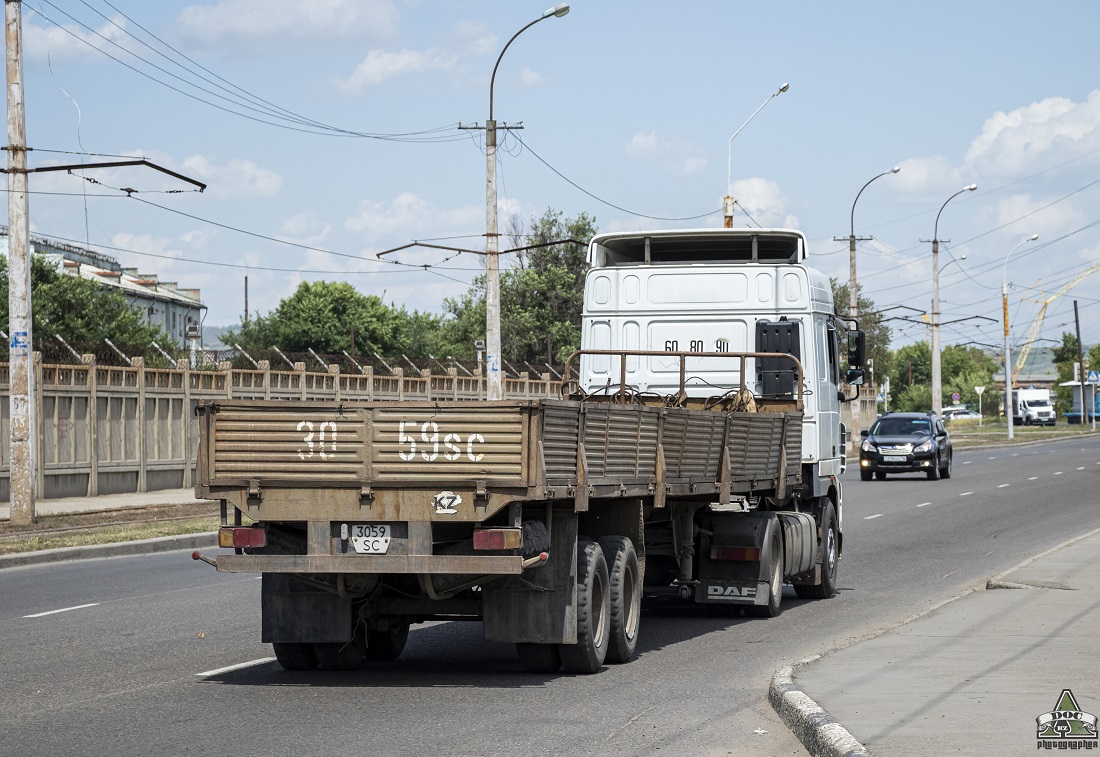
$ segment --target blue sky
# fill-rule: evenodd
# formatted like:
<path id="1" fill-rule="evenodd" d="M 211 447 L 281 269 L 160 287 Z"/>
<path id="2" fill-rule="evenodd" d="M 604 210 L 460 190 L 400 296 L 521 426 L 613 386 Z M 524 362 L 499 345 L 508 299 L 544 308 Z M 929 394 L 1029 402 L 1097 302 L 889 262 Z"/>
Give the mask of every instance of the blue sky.
<path id="1" fill-rule="evenodd" d="M 936 213 L 947 197 L 973 181 L 979 189 L 953 199 L 940 216 L 942 320 L 999 316 L 1002 266 L 1009 249 L 1034 232 L 1041 238 L 1018 248 L 1007 268 L 1014 338 L 1022 341 L 1046 296 L 1100 259 L 1100 82 L 1096 40 L 1100 11 L 1096 2 L 752 3 L 580 2 L 563 18 L 549 18 L 523 33 L 507 51 L 496 79 L 494 109 L 497 120 L 525 125 L 505 139 L 498 160 L 501 228 L 511 215 L 524 222 L 548 209 L 594 215 L 600 230 L 718 226 L 726 187 L 728 138 L 783 82 L 791 83 L 734 139 L 730 159 L 738 225 L 793 226 L 808 235 L 813 266 L 846 280 L 848 272 L 847 236 L 853 199 L 865 181 L 897 164 L 902 171 L 875 181 L 860 197 L 854 218 L 859 236 L 859 281 L 878 307 L 931 308 L 931 244 Z M 391 258 L 415 267 L 378 264 L 375 253 L 418 239 L 445 237 L 475 250 L 484 246 L 485 163 L 480 132 L 456 128 L 486 120 L 492 65 L 510 36 L 546 9 L 545 1 L 223 0 L 199 4 L 166 0 L 24 0 L 24 30 L 27 127 L 32 166 L 82 160 L 50 150 L 141 156 L 210 184 L 205 193 L 157 193 L 187 187 L 143 169 L 96 171 L 98 186 L 61 173 L 31 175 L 32 231 L 101 249 L 144 271 L 202 290 L 210 325 L 237 324 L 243 312 L 243 279 L 248 275 L 251 312 L 271 310 L 304 279 L 342 279 L 406 308 L 440 312 L 444 297 L 461 295 L 483 262 L 477 257 L 411 249 Z M 1049 304 L 1041 337 L 1055 339 L 1072 327 L 1072 300 L 1079 300 L 1085 343 L 1100 342 L 1099 273 Z M 978 318 L 944 326 L 943 342 L 1001 343 L 1002 325 Z M 924 337 L 924 327 L 895 320 L 895 346 Z M 346 136 L 346 132 L 417 135 L 403 141 Z M 246 92 L 252 111 L 216 96 Z M 273 105 L 302 117 L 274 117 Z"/>

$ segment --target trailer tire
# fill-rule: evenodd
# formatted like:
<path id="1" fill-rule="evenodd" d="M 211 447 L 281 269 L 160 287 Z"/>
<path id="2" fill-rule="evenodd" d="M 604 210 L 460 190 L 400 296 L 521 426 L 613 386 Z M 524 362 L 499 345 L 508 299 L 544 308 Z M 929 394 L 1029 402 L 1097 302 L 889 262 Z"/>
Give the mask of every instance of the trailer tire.
<path id="1" fill-rule="evenodd" d="M 541 674 L 554 674 L 561 668 L 561 658 L 557 644 L 516 643 L 520 664 L 527 672 Z"/>
<path id="2" fill-rule="evenodd" d="M 769 591 L 768 603 L 761 605 L 751 605 L 745 607 L 746 614 L 756 617 L 763 617 L 770 618 L 778 616 L 781 612 L 782 595 L 784 582 L 784 564 L 782 530 L 777 520 L 772 529 L 768 579 Z"/>
<path id="3" fill-rule="evenodd" d="M 821 531 L 821 583 L 814 585 L 795 585 L 795 590 L 798 597 L 805 599 L 827 599 L 835 594 L 837 583 L 839 553 L 838 552 L 839 542 L 834 505 L 830 502 L 825 508 L 822 514 Z"/>
<path id="4" fill-rule="evenodd" d="M 367 645 L 365 653 L 366 659 L 372 661 L 390 661 L 399 657 L 405 647 L 409 633 L 409 623 L 404 622 L 391 625 L 388 629 L 383 631 L 367 630 L 366 637 Z"/>
<path id="5" fill-rule="evenodd" d="M 561 644 L 559 650 L 563 667 L 568 673 L 589 674 L 597 672 L 602 666 L 606 658 L 610 628 L 609 617 L 609 581 L 607 565 L 602 548 L 597 543 L 582 539 L 577 546 L 577 642 L 573 644 Z"/>
<path id="6" fill-rule="evenodd" d="M 639 564 L 635 548 L 629 538 L 621 536 L 606 536 L 599 539 L 599 543 L 608 564 L 610 596 L 609 600 L 610 626 L 608 646 L 605 661 L 610 664 L 620 664 L 629 662 L 635 651 L 641 616 L 641 599 L 642 591 Z"/>
<path id="7" fill-rule="evenodd" d="M 337 671 L 352 670 L 358 668 L 364 657 L 365 648 L 362 636 L 358 632 L 353 639 L 347 642 L 317 643 L 313 645 L 319 668 L 323 670 Z"/>
<path id="8" fill-rule="evenodd" d="M 296 643 L 276 642 L 272 644 L 274 653 L 278 662 L 283 669 L 291 671 L 312 670 L 318 666 L 318 661 L 312 644 L 306 643 Z"/>

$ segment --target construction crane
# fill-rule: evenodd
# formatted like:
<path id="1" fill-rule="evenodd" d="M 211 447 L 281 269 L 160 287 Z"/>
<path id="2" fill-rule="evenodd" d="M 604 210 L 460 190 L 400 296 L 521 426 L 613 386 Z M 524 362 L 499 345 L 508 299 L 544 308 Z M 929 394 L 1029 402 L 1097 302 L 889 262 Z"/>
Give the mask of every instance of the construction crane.
<path id="1" fill-rule="evenodd" d="M 1041 306 L 1020 350 L 1012 371 L 1012 382 L 1014 386 L 1028 358 L 1032 346 L 1037 339 L 1044 320 L 1048 305 L 1085 279 L 1100 269 L 1100 261 L 1098 261 L 1065 284 L 1062 288 L 1049 297 L 1044 298 L 1041 302 Z"/>

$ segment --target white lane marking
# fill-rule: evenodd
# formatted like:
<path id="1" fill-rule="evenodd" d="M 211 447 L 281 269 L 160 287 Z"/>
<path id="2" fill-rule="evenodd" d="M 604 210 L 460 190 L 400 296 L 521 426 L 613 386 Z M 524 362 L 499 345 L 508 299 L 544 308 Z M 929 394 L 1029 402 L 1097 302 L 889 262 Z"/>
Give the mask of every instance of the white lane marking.
<path id="1" fill-rule="evenodd" d="M 995 550 L 991 550 L 983 555 L 983 557 L 989 556 L 993 554 Z"/>
<path id="2" fill-rule="evenodd" d="M 1005 488 L 1011 485 L 1007 483 L 1003 484 L 999 484 L 997 488 Z"/>
<path id="3" fill-rule="evenodd" d="M 268 657 L 255 660 L 195 674 L 198 677 L 208 677 L 269 663 L 275 661 L 276 657 Z"/>
<path id="4" fill-rule="evenodd" d="M 916 505 L 918 508 L 927 506 L 933 504 L 930 502 L 925 502 Z"/>
<path id="5" fill-rule="evenodd" d="M 958 571 L 953 571 L 941 577 L 941 580 L 945 579 L 950 576 L 955 574 Z"/>
<path id="6" fill-rule="evenodd" d="M 1028 478 L 1029 481 L 1037 480 L 1038 477 L 1037 476 L 1033 476 Z"/>
<path id="7" fill-rule="evenodd" d="M 1012 453 L 1011 457 L 1012 456 L 1014 457 L 1019 455 L 1019 453 Z"/>
<path id="8" fill-rule="evenodd" d="M 1052 475 L 1062 475 L 1063 472 L 1061 471 L 1057 471 Z"/>
<path id="9" fill-rule="evenodd" d="M 1079 470 L 1083 470 L 1086 468 L 1083 466 L 1076 468 L 1076 470 L 1081 471 Z"/>
<path id="10" fill-rule="evenodd" d="M 970 464 L 973 462 L 971 461 L 964 461 L 962 464 L 965 465 Z M 1100 464 L 1099 462 L 1098 464 Z"/>
<path id="11" fill-rule="evenodd" d="M 865 520 L 868 520 L 877 518 L 882 517 L 882 514 L 877 514 L 873 515 L 864 517 Z"/>
<path id="12" fill-rule="evenodd" d="M 990 460 L 993 460 L 998 458 L 995 456 L 991 456 L 987 458 Z"/>
<path id="13" fill-rule="evenodd" d="M 101 603 L 89 603 L 76 606 L 64 608 L 33 614 L 23 616 L 23 618 L 37 618 L 50 615 L 64 612 L 92 607 L 99 605 Z"/>
<path id="14" fill-rule="evenodd" d="M 962 497 L 971 495 L 973 492 L 971 491 L 967 491 L 969 492 L 963 492 L 958 496 L 962 496 Z"/>

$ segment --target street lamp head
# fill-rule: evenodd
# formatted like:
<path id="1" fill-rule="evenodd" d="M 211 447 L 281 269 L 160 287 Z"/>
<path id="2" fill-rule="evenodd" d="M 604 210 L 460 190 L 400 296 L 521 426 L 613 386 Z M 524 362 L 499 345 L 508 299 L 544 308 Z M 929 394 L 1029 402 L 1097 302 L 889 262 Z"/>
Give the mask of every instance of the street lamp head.
<path id="1" fill-rule="evenodd" d="M 971 184 L 964 188 L 969 191 L 973 191 L 977 189 L 977 185 L 975 184 Z"/>
<path id="2" fill-rule="evenodd" d="M 890 173 L 897 174 L 900 170 L 900 166 L 896 166 L 891 169 Z"/>
<path id="3" fill-rule="evenodd" d="M 789 88 L 789 83 L 785 82 L 778 88 L 776 95 L 786 92 Z"/>
<path id="4" fill-rule="evenodd" d="M 1029 240 L 1030 241 L 1034 241 L 1038 239 L 1039 235 L 1037 233 L 1032 235 L 1028 238 Z"/>
<path id="5" fill-rule="evenodd" d="M 562 3 L 544 11 L 541 18 L 546 18 L 550 16 L 554 16 L 559 18 L 564 16 L 569 13 L 570 7 L 568 4 Z"/>

